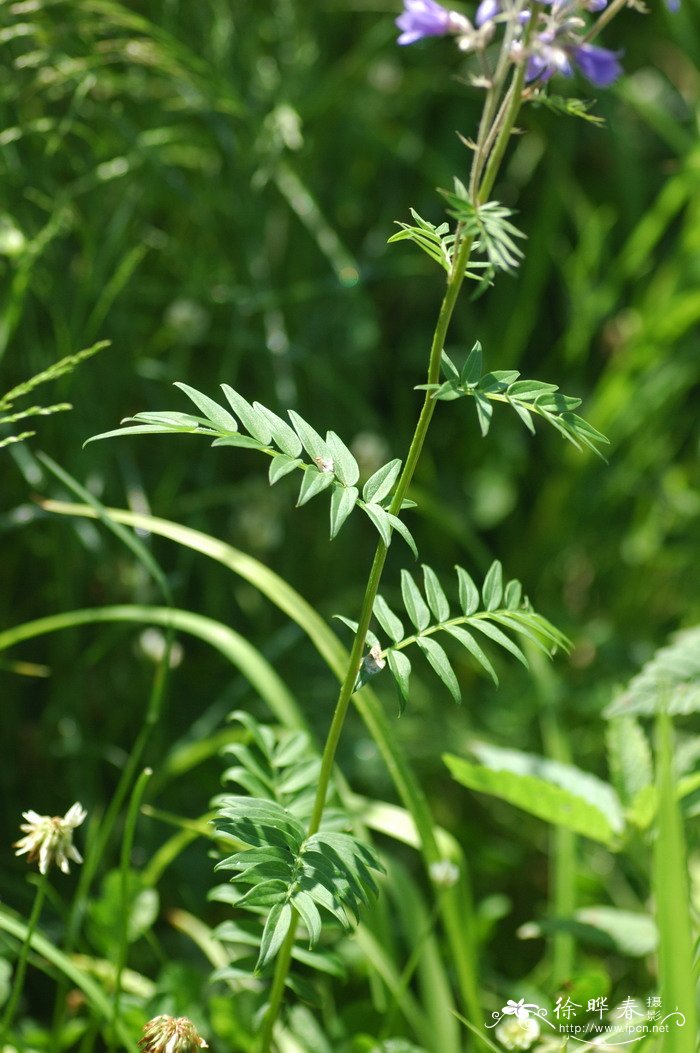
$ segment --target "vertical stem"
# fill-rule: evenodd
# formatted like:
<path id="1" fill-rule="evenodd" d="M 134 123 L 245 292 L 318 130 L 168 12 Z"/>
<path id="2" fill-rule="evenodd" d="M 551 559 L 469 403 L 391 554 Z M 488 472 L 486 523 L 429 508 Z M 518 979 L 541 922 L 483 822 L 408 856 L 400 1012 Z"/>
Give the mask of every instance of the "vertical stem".
<path id="1" fill-rule="evenodd" d="M 16 1011 L 23 988 L 26 974 L 30 946 L 39 921 L 47 888 L 48 879 L 46 874 L 42 874 L 37 885 L 35 897 L 24 940 L 18 960 L 12 990 L 0 1026 L 0 1051 L 4 1048 Z"/>
<path id="2" fill-rule="evenodd" d="M 323 753 L 318 785 L 308 832 L 310 836 L 318 830 L 321 822 L 338 744 L 362 659 L 362 654 L 387 553 L 386 547 L 381 541 L 377 547 L 370 572 L 346 675 L 342 684 Z M 456 249 L 431 344 L 427 383 L 436 384 L 439 378 L 443 346 L 465 274 L 473 241 L 458 228 Z M 520 108 L 525 69 L 520 65 L 515 74 L 502 108 L 503 118 L 479 190 L 478 200 L 483 201 L 487 199 L 495 179 Z M 281 1007 L 296 934 L 297 917 L 295 917 L 278 955 L 270 995 L 270 1000 L 261 1031 L 260 1053 L 270 1053 L 275 1023 Z M 425 397 L 403 469 L 389 508 L 392 514 L 399 513 L 421 453 L 436 403 L 429 390 Z"/>

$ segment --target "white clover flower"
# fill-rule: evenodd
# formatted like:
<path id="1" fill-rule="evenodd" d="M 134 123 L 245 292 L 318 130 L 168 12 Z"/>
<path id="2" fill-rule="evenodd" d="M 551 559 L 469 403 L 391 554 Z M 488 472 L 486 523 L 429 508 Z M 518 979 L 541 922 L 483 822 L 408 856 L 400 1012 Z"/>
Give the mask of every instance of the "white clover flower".
<path id="1" fill-rule="evenodd" d="M 63 873 L 69 873 L 69 859 L 82 864 L 82 858 L 72 842 L 73 831 L 82 824 L 88 814 L 77 801 L 63 817 L 42 816 L 32 810 L 22 813 L 26 822 L 20 825 L 20 829 L 26 835 L 14 844 L 16 850 L 15 855 L 19 856 L 26 853 L 29 862 L 39 861 L 39 869 L 42 874 L 46 874 L 51 864 L 56 863 Z"/>
<path id="2" fill-rule="evenodd" d="M 530 1017 L 524 1018 L 517 1014 L 511 1019 L 505 1020 L 496 1027 L 495 1034 L 502 1045 L 509 1050 L 527 1050 L 536 1041 L 540 1034 L 540 1026 L 538 1021 Z"/>
<path id="3" fill-rule="evenodd" d="M 448 859 L 443 859 L 431 864 L 429 868 L 430 878 L 436 886 L 443 888 L 448 888 L 455 885 L 459 879 L 460 873 L 459 867 L 453 862 Z"/>
<path id="4" fill-rule="evenodd" d="M 192 1053 L 201 1048 L 208 1048 L 208 1044 L 198 1033 L 195 1027 L 187 1017 L 175 1018 L 165 1015 L 160 1015 L 147 1023 L 143 1029 L 143 1035 L 138 1043 L 141 1053 Z"/>

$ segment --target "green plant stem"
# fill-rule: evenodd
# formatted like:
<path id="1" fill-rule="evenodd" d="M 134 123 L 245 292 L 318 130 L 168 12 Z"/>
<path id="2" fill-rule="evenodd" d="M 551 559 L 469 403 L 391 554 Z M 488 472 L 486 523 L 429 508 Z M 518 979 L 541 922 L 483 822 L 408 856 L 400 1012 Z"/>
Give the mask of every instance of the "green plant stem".
<path id="1" fill-rule="evenodd" d="M 12 990 L 0 1026 L 0 1051 L 4 1048 L 14 1018 L 24 985 L 31 942 L 38 925 L 47 889 L 48 879 L 46 874 L 42 874 L 37 885 L 34 902 L 28 924 L 26 934 L 17 963 Z"/>
<path id="2" fill-rule="evenodd" d="M 153 773 L 152 768 L 145 768 L 137 780 L 132 793 L 126 817 L 120 856 L 120 891 L 122 918 L 118 953 L 115 972 L 115 987 L 113 1003 L 113 1025 L 110 1032 L 108 1051 L 112 1053 L 117 1044 L 117 1030 L 120 1013 L 122 975 L 127 963 L 129 936 L 129 888 L 130 862 L 139 810 L 147 784 Z"/>
<path id="3" fill-rule="evenodd" d="M 324 808 L 338 744 L 362 660 L 362 656 L 387 553 L 384 543 L 380 542 L 376 549 L 364 597 L 346 674 L 342 684 L 324 748 L 318 785 L 308 831 L 309 837 L 319 829 Z M 436 384 L 439 378 L 442 353 L 446 336 L 465 274 L 473 241 L 471 236 L 461 235 L 458 228 L 458 243 L 431 343 L 427 384 Z M 479 201 L 487 200 L 520 108 L 525 69 L 521 65 L 517 70 L 507 95 L 503 117 L 479 191 Z M 296 934 L 297 920 L 295 916 L 277 958 L 268 1007 L 261 1030 L 260 1053 L 270 1053 L 275 1023 L 281 1007 Z M 400 510 L 417 466 L 436 404 L 431 392 L 427 391 L 400 478 L 389 508 L 390 513 L 397 514 Z"/>
<path id="4" fill-rule="evenodd" d="M 87 852 L 68 920 L 64 945 L 65 953 L 70 954 L 76 945 L 87 906 L 90 889 L 99 865 L 103 861 L 106 847 L 111 837 L 125 799 L 134 781 L 138 767 L 160 715 L 169 671 L 170 656 L 174 632 L 168 629 L 163 657 L 156 671 L 144 722 L 121 774 L 110 804 L 100 824 L 92 851 Z M 62 982 L 57 991 L 52 1028 L 52 1043 L 57 1043 L 65 1015 L 66 984 Z"/>

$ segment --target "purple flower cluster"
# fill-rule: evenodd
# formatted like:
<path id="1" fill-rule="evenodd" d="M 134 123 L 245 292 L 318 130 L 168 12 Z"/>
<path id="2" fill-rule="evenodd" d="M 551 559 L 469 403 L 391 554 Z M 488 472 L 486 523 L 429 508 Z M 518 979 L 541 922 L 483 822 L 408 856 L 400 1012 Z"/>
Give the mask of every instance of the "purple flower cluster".
<path id="1" fill-rule="evenodd" d="M 570 78 L 576 69 L 598 87 L 608 87 L 623 73 L 617 52 L 585 42 L 581 32 L 586 26 L 580 15 L 585 11 L 597 13 L 606 7 L 608 0 L 541 0 L 549 9 L 540 13 L 536 30 L 527 46 L 517 38 L 510 52 L 514 61 L 526 63 L 526 77 L 528 81 L 545 81 L 558 73 Z M 407 45 L 429 36 L 455 35 L 462 50 L 473 50 L 488 43 L 490 31 L 500 22 L 515 18 L 520 28 L 531 18 L 529 11 L 518 11 L 510 0 L 480 0 L 474 18 L 476 30 L 465 16 L 444 7 L 434 0 L 404 0 L 404 10 L 395 23 L 401 31 L 398 44 Z M 672 4 L 679 0 L 667 0 Z"/>

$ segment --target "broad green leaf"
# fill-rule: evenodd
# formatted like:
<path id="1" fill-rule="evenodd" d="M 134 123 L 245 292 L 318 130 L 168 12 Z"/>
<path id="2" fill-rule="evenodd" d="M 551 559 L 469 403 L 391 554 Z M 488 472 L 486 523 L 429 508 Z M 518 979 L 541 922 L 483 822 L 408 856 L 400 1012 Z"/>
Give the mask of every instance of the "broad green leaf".
<path id="1" fill-rule="evenodd" d="M 401 621 L 391 609 L 387 603 L 381 595 L 377 595 L 374 602 L 373 608 L 374 614 L 383 629 L 393 642 L 397 643 L 403 639 L 404 635 L 404 627 Z"/>
<path id="2" fill-rule="evenodd" d="M 275 957 L 284 941 L 291 926 L 293 915 L 292 908 L 289 903 L 274 904 L 271 909 L 266 922 L 261 941 L 260 952 L 255 971 L 259 972 Z"/>
<path id="3" fill-rule="evenodd" d="M 612 786 L 598 777 L 575 766 L 526 752 L 498 747 L 489 743 L 477 741 L 472 744 L 472 751 L 486 767 L 501 772 L 507 771 L 517 774 L 532 776 L 557 786 L 589 803 L 604 815 L 612 831 L 617 834 L 624 830 L 624 819 L 621 804 Z"/>
<path id="4" fill-rule="evenodd" d="M 302 506 L 314 497 L 332 485 L 335 477 L 332 472 L 323 472 L 313 467 L 309 467 L 305 471 L 303 476 L 297 501 L 297 507 Z"/>
<path id="5" fill-rule="evenodd" d="M 427 628 L 430 623 L 430 612 L 414 580 L 408 571 L 401 569 L 401 592 L 406 610 L 414 626 L 421 631 Z"/>
<path id="6" fill-rule="evenodd" d="M 474 396 L 479 424 L 482 436 L 485 437 L 488 433 L 493 413 L 493 405 L 487 398 L 475 391 Z"/>
<path id="7" fill-rule="evenodd" d="M 380 505 L 372 503 L 363 503 L 361 506 L 379 532 L 385 546 L 389 547 L 391 540 L 391 525 L 389 519 L 388 514 Z"/>
<path id="8" fill-rule="evenodd" d="M 303 461 L 285 454 L 280 454 L 271 460 L 269 468 L 269 481 L 272 486 L 281 479 L 302 465 Z"/>
<path id="9" fill-rule="evenodd" d="M 499 560 L 495 560 L 491 566 L 485 578 L 482 590 L 483 601 L 487 611 L 492 611 L 496 609 L 500 606 L 503 595 L 503 581 L 502 566 Z"/>
<path id="10" fill-rule="evenodd" d="M 353 486 L 336 485 L 331 496 L 330 513 L 330 534 L 331 540 L 335 537 L 353 510 L 359 497 L 359 490 Z"/>
<path id="11" fill-rule="evenodd" d="M 354 487 L 359 478 L 360 472 L 356 459 L 341 439 L 334 432 L 328 431 L 326 438 L 326 442 L 330 450 L 334 465 L 334 471 L 340 481 L 348 487 Z"/>
<path id="12" fill-rule="evenodd" d="M 268 408 L 255 401 L 252 407 L 266 418 L 274 442 L 283 453 L 293 458 L 297 458 L 302 451 L 302 445 L 298 436 L 289 424 Z"/>
<path id="13" fill-rule="evenodd" d="M 242 424 L 251 435 L 265 446 L 269 446 L 272 436 L 270 425 L 265 415 L 253 407 L 246 399 L 227 384 L 221 384 L 222 389 L 228 401 Z"/>
<path id="14" fill-rule="evenodd" d="M 472 654 L 472 655 L 492 679 L 495 685 L 498 686 L 498 677 L 492 664 L 474 637 L 462 627 L 453 625 L 445 625 L 445 631 L 447 632 Z"/>
<path id="15" fill-rule="evenodd" d="M 461 702 L 461 694 L 458 682 L 446 653 L 440 644 L 432 637 L 417 636 L 416 642 L 425 655 L 434 670 L 448 689 L 457 703 Z"/>
<path id="16" fill-rule="evenodd" d="M 402 713 L 409 699 L 409 681 L 411 670 L 411 664 L 409 659 L 402 651 L 388 650 L 386 654 L 387 663 L 399 689 L 400 703 L 400 713 Z"/>
<path id="17" fill-rule="evenodd" d="M 402 462 L 398 459 L 394 459 L 381 467 L 365 482 L 362 493 L 363 501 L 370 503 L 379 503 L 389 495 L 400 473 Z"/>
<path id="18" fill-rule="evenodd" d="M 458 565 L 456 569 L 458 577 L 460 605 L 464 614 L 469 617 L 478 610 L 480 601 L 479 592 L 476 586 L 468 572 Z"/>
<path id="19" fill-rule="evenodd" d="M 614 833 L 605 815 L 587 801 L 560 787 L 534 776 L 517 774 L 509 771 L 495 770 L 471 763 L 457 756 L 446 754 L 443 758 L 456 781 L 472 790 L 494 796 L 554 825 L 563 826 L 591 839 L 609 845 L 614 841 Z"/>
<path id="20" fill-rule="evenodd" d="M 439 623 L 445 622 L 449 619 L 450 615 L 449 603 L 442 587 L 434 571 L 428 565 L 423 565 L 424 584 L 425 592 L 429 606 L 434 616 Z"/>
<path id="21" fill-rule="evenodd" d="M 288 414 L 297 433 L 303 445 L 306 450 L 314 460 L 328 461 L 332 461 L 332 454 L 327 444 L 315 430 L 311 425 L 310 425 L 293 410 L 289 410 Z"/>
<path id="22" fill-rule="evenodd" d="M 225 432 L 238 432 L 238 426 L 237 421 L 227 410 L 205 394 L 182 382 L 175 382 L 175 386 L 182 390 L 202 412 L 206 418 L 212 422 L 217 428 Z"/>

